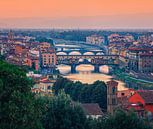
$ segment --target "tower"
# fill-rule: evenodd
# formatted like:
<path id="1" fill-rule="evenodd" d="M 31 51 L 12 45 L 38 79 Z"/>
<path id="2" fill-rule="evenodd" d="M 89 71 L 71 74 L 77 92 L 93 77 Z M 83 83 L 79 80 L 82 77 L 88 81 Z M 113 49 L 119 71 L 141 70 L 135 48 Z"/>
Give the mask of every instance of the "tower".
<path id="1" fill-rule="evenodd" d="M 10 30 L 8 34 L 8 42 L 11 42 L 11 44 L 14 40 L 14 35 L 12 30 Z"/>
<path id="2" fill-rule="evenodd" d="M 107 112 L 111 114 L 113 114 L 116 108 L 117 108 L 117 103 L 118 105 L 117 100 L 117 92 L 118 82 L 117 82 L 113 80 L 109 81 L 107 83 Z"/>

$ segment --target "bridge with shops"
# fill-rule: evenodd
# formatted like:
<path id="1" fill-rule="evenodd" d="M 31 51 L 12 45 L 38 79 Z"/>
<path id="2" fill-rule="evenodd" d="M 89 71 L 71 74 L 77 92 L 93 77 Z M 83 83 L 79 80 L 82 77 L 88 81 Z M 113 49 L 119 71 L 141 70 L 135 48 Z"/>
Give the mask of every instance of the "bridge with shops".
<path id="1" fill-rule="evenodd" d="M 60 64 L 69 65 L 71 66 L 71 72 L 74 73 L 76 72 L 76 67 L 81 64 L 90 64 L 94 66 L 94 72 L 99 72 L 99 67 L 103 65 L 113 65 L 118 66 L 119 62 L 119 56 L 117 55 L 57 55 L 57 65 L 62 65 Z"/>

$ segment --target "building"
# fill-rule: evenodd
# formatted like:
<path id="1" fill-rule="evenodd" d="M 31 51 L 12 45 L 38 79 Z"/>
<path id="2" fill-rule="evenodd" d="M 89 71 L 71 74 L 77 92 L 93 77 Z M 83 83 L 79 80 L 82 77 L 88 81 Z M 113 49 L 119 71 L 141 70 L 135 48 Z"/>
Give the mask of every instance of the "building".
<path id="1" fill-rule="evenodd" d="M 10 30 L 8 34 L 8 43 L 13 43 L 14 41 L 14 34 L 12 30 Z"/>
<path id="2" fill-rule="evenodd" d="M 117 82 L 113 80 L 109 81 L 107 83 L 107 112 L 111 114 L 113 114 L 116 109 L 118 105 L 117 98 L 117 92 L 118 82 Z"/>
<path id="3" fill-rule="evenodd" d="M 15 45 L 15 54 L 17 54 L 21 55 L 21 54 L 26 52 L 27 51 L 29 50 L 23 45 Z"/>
<path id="4" fill-rule="evenodd" d="M 52 90 L 53 84 L 57 81 L 54 79 L 50 79 L 47 77 L 42 78 L 44 77 L 41 78 L 36 81 L 35 80 L 35 84 L 33 88 L 32 87 L 32 92 L 41 94 L 42 95 L 52 95 Z"/>
<path id="5" fill-rule="evenodd" d="M 122 43 L 120 44 L 125 43 L 132 43 L 134 41 L 134 37 L 133 36 L 128 34 L 126 35 L 112 34 L 109 36 L 108 35 L 109 44 L 118 44 Z"/>
<path id="6" fill-rule="evenodd" d="M 56 65 L 56 53 L 53 51 L 49 51 L 41 53 L 41 60 L 42 58 L 41 66 L 44 67 L 52 67 Z"/>
<path id="7" fill-rule="evenodd" d="M 142 44 L 148 44 L 152 42 L 153 42 L 153 40 L 152 35 L 148 34 L 144 35 L 138 37 L 138 42 Z"/>
<path id="8" fill-rule="evenodd" d="M 119 60 L 120 68 L 127 68 L 128 67 L 129 59 L 127 57 L 123 56 L 119 56 Z"/>
<path id="9" fill-rule="evenodd" d="M 137 117 L 143 118 L 141 117 L 146 118 L 150 120 L 153 120 L 153 92 L 152 90 L 140 90 L 136 91 L 132 89 L 128 89 L 123 91 L 118 91 L 118 108 L 120 108 L 126 111 L 134 110 L 133 111 L 139 116 Z"/>
<path id="10" fill-rule="evenodd" d="M 37 72 L 39 69 L 39 57 L 33 56 L 31 55 L 27 57 L 26 60 L 25 65 L 30 67 L 31 68 L 35 69 Z"/>
<path id="11" fill-rule="evenodd" d="M 90 36 L 86 37 L 86 41 L 87 43 L 100 46 L 101 45 L 105 42 L 104 37 L 95 35 Z"/>
<path id="12" fill-rule="evenodd" d="M 5 45 L 0 43 L 0 55 L 4 55 L 5 53 Z"/>
<path id="13" fill-rule="evenodd" d="M 143 73 L 152 73 L 153 71 L 153 53 L 143 53 L 145 54 L 140 54 L 139 57 L 139 61 L 138 65 L 139 67 L 139 71 Z"/>
<path id="14" fill-rule="evenodd" d="M 40 54 L 41 58 L 40 56 L 41 62 L 41 66 L 42 68 L 46 68 L 55 67 L 57 60 L 56 56 L 56 52 L 54 48 L 49 45 L 51 44 L 47 43 L 43 43 L 39 46 L 41 46 L 40 49 Z"/>
<path id="15" fill-rule="evenodd" d="M 32 50 L 29 50 L 28 54 L 27 52 L 27 56 L 25 65 L 28 66 L 33 69 L 37 71 L 40 69 L 40 65 L 39 56 L 39 51 Z"/>
<path id="16" fill-rule="evenodd" d="M 89 117 L 95 119 L 97 119 L 103 116 L 104 115 L 102 111 L 101 110 L 101 109 L 97 103 L 88 103 L 84 104 L 81 104 L 81 106 L 85 113 L 86 113 L 86 117 L 89 118 Z"/>
<path id="17" fill-rule="evenodd" d="M 40 43 L 39 47 L 41 51 L 45 51 L 47 49 L 51 48 L 51 44 L 46 42 L 41 42 L 43 43 Z"/>
<path id="18" fill-rule="evenodd" d="M 125 90 L 119 91 L 117 92 L 117 96 L 118 98 L 127 97 L 127 98 L 131 96 L 135 93 L 135 90 L 133 89 L 127 89 Z"/>
<path id="19" fill-rule="evenodd" d="M 149 73 L 153 72 L 153 48 L 142 48 L 132 47 L 127 50 L 129 50 L 128 53 L 128 57 L 129 61 L 128 65 L 129 69 L 137 72 L 148 73 Z"/>
<path id="20" fill-rule="evenodd" d="M 136 91 L 131 97 L 130 96 L 128 100 L 129 102 L 129 107 L 127 108 L 132 109 L 130 108 L 136 109 L 134 110 L 138 112 L 139 113 L 137 114 L 143 117 L 147 116 L 147 118 L 149 114 L 153 119 L 153 91 L 151 90 L 139 90 L 141 91 Z"/>
<path id="21" fill-rule="evenodd" d="M 128 109 L 129 104 L 128 100 L 135 92 L 135 90 L 133 89 L 125 89 L 127 90 L 118 91 L 117 93 L 118 107 L 119 108 L 123 109 L 127 111 Z"/>
<path id="22" fill-rule="evenodd" d="M 112 46 L 114 47 L 109 47 L 109 54 L 114 55 L 119 55 L 120 53 L 120 49 L 119 51 L 118 47 L 116 47 Z"/>

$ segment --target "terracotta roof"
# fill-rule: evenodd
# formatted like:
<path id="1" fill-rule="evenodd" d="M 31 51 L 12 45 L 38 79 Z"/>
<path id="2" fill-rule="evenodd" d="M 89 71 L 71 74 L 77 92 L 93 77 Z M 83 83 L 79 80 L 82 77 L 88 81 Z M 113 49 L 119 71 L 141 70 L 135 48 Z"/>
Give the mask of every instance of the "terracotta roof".
<path id="1" fill-rule="evenodd" d="M 143 53 L 141 54 L 139 55 L 141 56 L 153 56 L 153 53 Z"/>
<path id="2" fill-rule="evenodd" d="M 46 79 L 48 80 L 40 80 L 41 83 L 54 83 L 56 81 L 54 80 L 50 80 Z"/>
<path id="3" fill-rule="evenodd" d="M 40 80 L 41 83 L 51 83 L 51 81 L 49 80 Z"/>
<path id="4" fill-rule="evenodd" d="M 148 51 L 153 50 L 153 48 L 140 48 L 134 47 L 130 47 L 128 50 L 141 51 L 141 50 L 144 51 Z"/>
<path id="5" fill-rule="evenodd" d="M 102 113 L 101 109 L 97 103 L 87 103 L 85 104 L 81 104 L 81 106 L 87 115 L 103 115 L 103 111 Z"/>
<path id="6" fill-rule="evenodd" d="M 146 104 L 153 104 L 153 90 L 141 90 L 143 91 L 138 91 L 138 93 L 144 100 Z"/>

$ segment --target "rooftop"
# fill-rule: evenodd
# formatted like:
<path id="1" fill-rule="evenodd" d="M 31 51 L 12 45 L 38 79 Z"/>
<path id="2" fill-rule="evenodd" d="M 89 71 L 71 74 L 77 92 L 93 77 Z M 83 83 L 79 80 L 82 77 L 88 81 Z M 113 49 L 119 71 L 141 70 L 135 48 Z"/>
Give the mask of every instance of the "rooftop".
<path id="1" fill-rule="evenodd" d="M 153 90 L 141 90 L 139 91 L 138 92 L 138 93 L 144 100 L 146 104 L 153 104 Z"/>
<path id="2" fill-rule="evenodd" d="M 103 115 L 103 111 L 102 113 L 101 109 L 97 103 L 87 103 L 85 104 L 81 104 L 81 106 L 87 115 Z"/>

